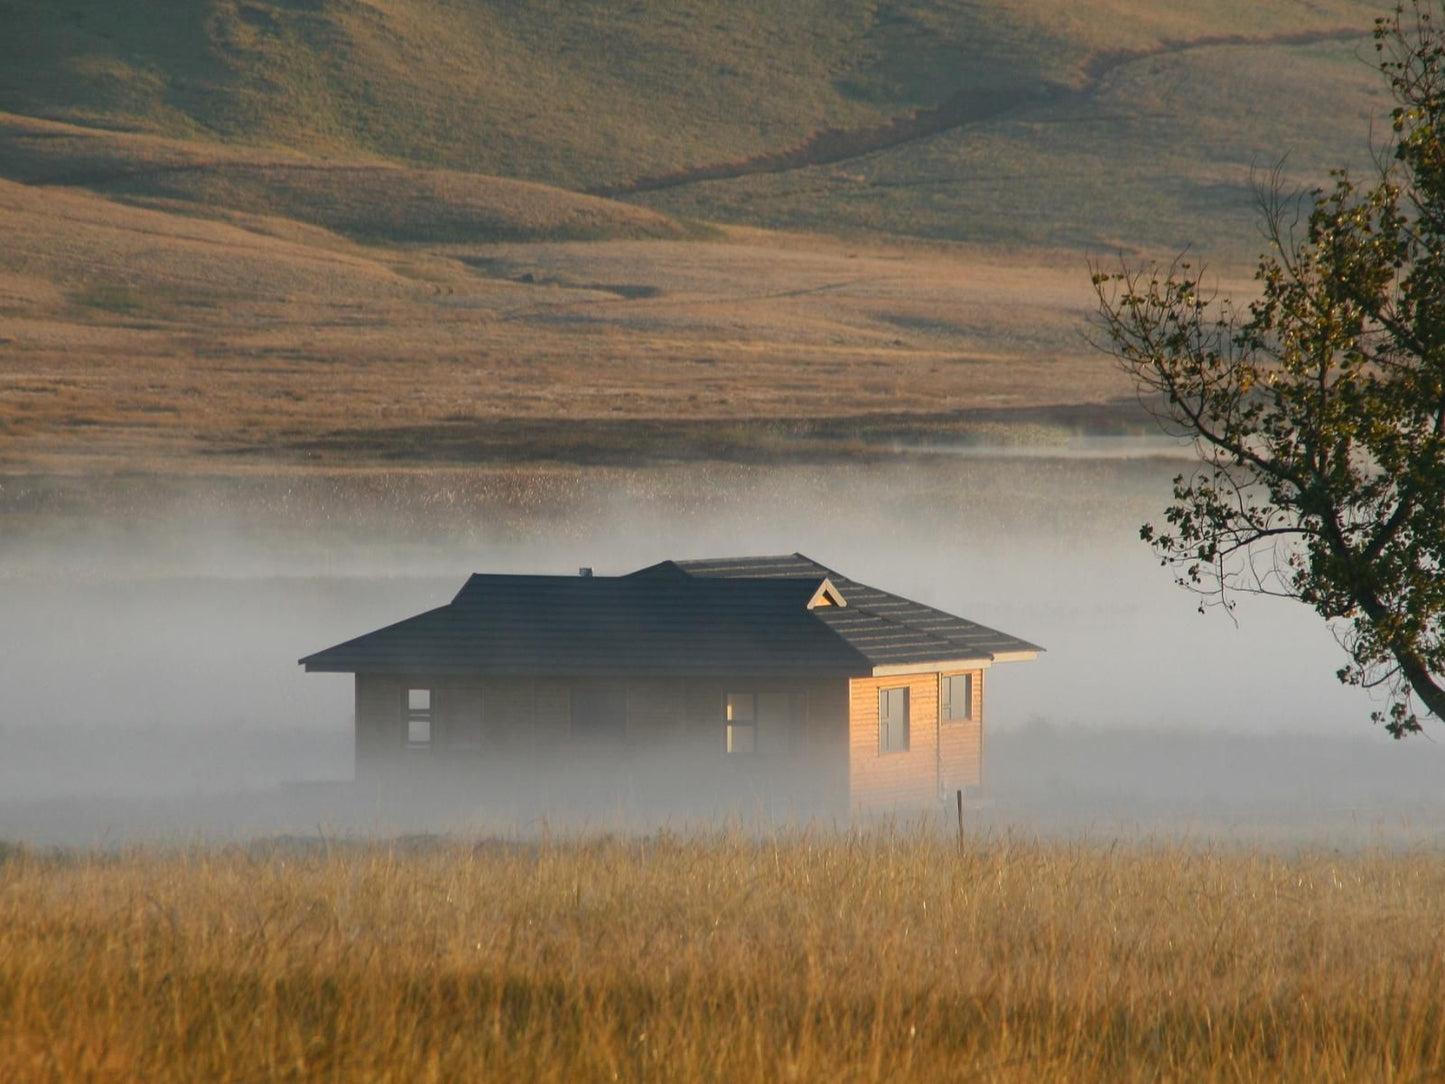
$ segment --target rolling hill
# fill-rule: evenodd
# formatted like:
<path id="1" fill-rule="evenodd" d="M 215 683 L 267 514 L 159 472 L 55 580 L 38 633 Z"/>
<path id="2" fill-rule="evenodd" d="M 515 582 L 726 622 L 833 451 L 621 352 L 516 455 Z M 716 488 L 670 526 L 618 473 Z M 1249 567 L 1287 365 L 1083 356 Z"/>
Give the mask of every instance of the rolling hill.
<path id="1" fill-rule="evenodd" d="M 1059 10 L 1028 0 L 711 0 L 505 3 L 500 0 L 0 0 L 0 465 L 0 470 L 249 469 L 252 463 L 323 465 L 707 454 L 752 459 L 971 433 L 1013 418 L 1130 425 L 1138 404 L 1080 333 L 1090 307 L 1084 256 L 1167 254 L 1186 246 L 1240 282 L 1258 248 L 1251 178 L 1284 158 L 1291 182 L 1317 184 L 1331 165 L 1368 163 L 1369 134 L 1386 108 L 1367 37 L 1376 5 L 1345 0 L 1297 4 L 1210 0 L 1182 9 L 1159 0 L 1082 0 Z"/>
<path id="2" fill-rule="evenodd" d="M 1179 245 L 1182 240 L 1236 248 L 1242 231 L 1232 222 L 1218 240 L 1203 238 L 1206 216 L 1247 207 L 1249 168 L 1288 154 L 1296 175 L 1309 182 L 1340 161 L 1361 161 L 1370 119 L 1382 111 L 1366 39 L 1378 5 L 1349 0 L 1297 4 L 1212 0 L 1182 9 L 1158 0 L 1082 0 L 1060 11 L 1026 0 L 817 0 L 773 6 L 749 0 L 509 3 L 455 0 L 155 0 L 132 6 L 97 0 L 5 0 L 0 6 L 0 110 L 24 116 L 213 145 L 282 148 L 347 164 L 362 161 L 487 175 L 638 199 L 660 210 L 781 229 L 878 232 L 954 240 L 1052 245 Z"/>

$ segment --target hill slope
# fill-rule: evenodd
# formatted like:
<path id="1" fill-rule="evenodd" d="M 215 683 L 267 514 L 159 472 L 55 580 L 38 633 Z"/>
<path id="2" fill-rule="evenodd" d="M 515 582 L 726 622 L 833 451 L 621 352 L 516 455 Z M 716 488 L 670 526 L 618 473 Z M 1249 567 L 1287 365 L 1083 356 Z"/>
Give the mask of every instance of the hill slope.
<path id="1" fill-rule="evenodd" d="M 292 151 L 257 149 L 91 129 L 0 113 L 0 176 L 34 186 L 82 188 L 132 202 L 166 201 L 168 206 L 191 213 L 234 211 L 285 217 L 370 241 L 463 243 L 468 242 L 618 238 L 682 238 L 694 232 L 660 213 L 535 183 L 457 171 L 407 168 L 382 161 L 321 159 Z"/>
<path id="2" fill-rule="evenodd" d="M 870 454 L 881 444 L 955 440 L 1001 424 L 1132 425 L 1139 408 L 1118 374 L 1080 341 L 1090 299 L 1083 253 L 1193 248 L 1231 277 L 1256 252 L 1250 175 L 1287 151 L 1294 177 L 1308 184 L 1361 155 L 1383 103 L 1367 44 L 1374 4 L 1325 0 L 1306 5 L 1207 0 L 1182 11 L 1162 0 L 1080 0 L 1059 11 L 1031 0 L 679 0 L 672 2 L 445 0 L 0 0 L 0 472 L 125 467 L 210 470 L 564 457 L 586 462 L 635 456 Z"/>
<path id="3" fill-rule="evenodd" d="M 1219 209 L 1234 217 L 1217 240 L 1234 251 L 1246 237 L 1249 165 L 1288 153 L 1300 179 L 1311 183 L 1340 160 L 1359 161 L 1370 118 L 1381 113 L 1365 45 L 1376 3 L 1324 0 L 1308 5 L 1209 0 L 1182 9 L 1163 0 L 1080 0 L 1061 9 L 1025 0 L 811 0 L 773 6 L 748 0 L 685 0 L 664 4 L 566 0 L 519 4 L 488 0 L 151 0 L 140 6 L 100 0 L 0 1 L 0 108 L 16 114 L 195 141 L 291 148 L 315 155 L 480 173 L 632 198 L 656 209 L 764 226 L 832 232 L 861 230 L 992 243 L 1176 246 L 1214 233 L 1202 220 Z"/>

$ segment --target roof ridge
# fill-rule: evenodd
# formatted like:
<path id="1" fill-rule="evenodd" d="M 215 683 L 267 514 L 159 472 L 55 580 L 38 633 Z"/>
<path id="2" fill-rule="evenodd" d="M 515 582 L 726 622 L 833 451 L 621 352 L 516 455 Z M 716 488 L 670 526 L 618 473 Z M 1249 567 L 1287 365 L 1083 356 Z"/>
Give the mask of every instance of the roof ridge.
<path id="1" fill-rule="evenodd" d="M 952 613 L 855 580 L 798 552 L 789 555 L 662 562 L 631 573 L 595 577 L 538 573 L 474 572 L 449 603 L 304 658 L 307 669 L 413 669 L 467 672 L 713 672 L 725 666 L 766 673 L 810 669 L 870 672 L 876 667 L 952 659 L 986 660 L 1031 657 L 1041 648 Z M 832 582 L 846 605 L 809 607 L 822 585 Z"/>

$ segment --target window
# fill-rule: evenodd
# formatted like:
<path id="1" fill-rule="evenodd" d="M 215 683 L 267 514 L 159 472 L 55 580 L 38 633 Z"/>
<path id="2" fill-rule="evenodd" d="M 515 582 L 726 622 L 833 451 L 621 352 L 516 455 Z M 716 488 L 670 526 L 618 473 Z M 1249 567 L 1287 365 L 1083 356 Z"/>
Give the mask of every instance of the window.
<path id="1" fill-rule="evenodd" d="M 432 690 L 428 688 L 409 688 L 406 693 L 406 744 L 408 749 L 429 749 L 432 741 L 433 709 Z"/>
<path id="2" fill-rule="evenodd" d="M 907 687 L 879 689 L 879 753 L 902 752 L 909 750 L 909 691 Z"/>
<path id="3" fill-rule="evenodd" d="M 972 718 L 973 683 L 971 674 L 941 676 L 940 681 L 940 718 L 944 721 L 964 721 Z"/>
<path id="4" fill-rule="evenodd" d="M 757 695 L 752 693 L 728 693 L 726 699 L 725 717 L 726 721 L 726 751 L 730 754 L 751 754 L 757 752 Z"/>

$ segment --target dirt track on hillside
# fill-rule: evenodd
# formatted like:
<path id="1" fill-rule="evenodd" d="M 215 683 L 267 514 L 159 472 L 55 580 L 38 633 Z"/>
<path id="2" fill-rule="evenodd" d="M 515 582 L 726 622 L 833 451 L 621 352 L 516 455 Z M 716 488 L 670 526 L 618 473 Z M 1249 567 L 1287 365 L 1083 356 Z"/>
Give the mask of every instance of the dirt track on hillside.
<path id="1" fill-rule="evenodd" d="M 1110 73 L 1124 65 L 1148 58 L 1219 46 L 1302 46 L 1367 37 L 1371 31 L 1342 27 L 1333 30 L 1271 35 L 1213 35 L 1176 42 L 1167 40 L 1153 49 L 1104 51 L 1094 54 L 1080 66 L 1084 84 L 1076 88 L 1058 84 L 1042 84 L 1029 94 L 1016 91 L 960 92 L 935 107 L 920 109 L 882 124 L 850 129 L 832 128 L 822 129 L 795 146 L 744 158 L 698 165 L 583 190 L 589 195 L 611 198 L 669 189 L 706 181 L 731 179 L 752 175 L 786 172 L 845 161 L 1002 116 L 1026 105 L 1090 97 Z"/>

